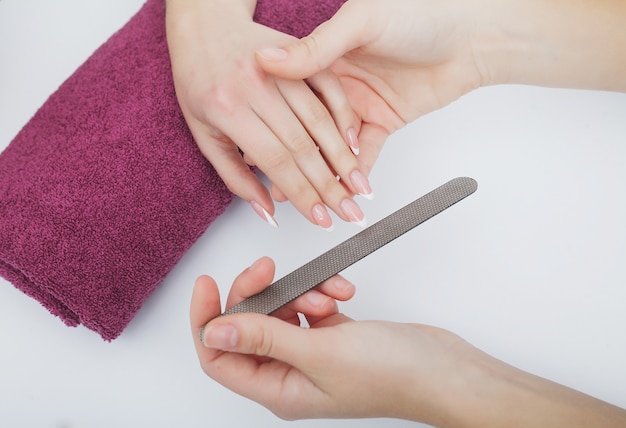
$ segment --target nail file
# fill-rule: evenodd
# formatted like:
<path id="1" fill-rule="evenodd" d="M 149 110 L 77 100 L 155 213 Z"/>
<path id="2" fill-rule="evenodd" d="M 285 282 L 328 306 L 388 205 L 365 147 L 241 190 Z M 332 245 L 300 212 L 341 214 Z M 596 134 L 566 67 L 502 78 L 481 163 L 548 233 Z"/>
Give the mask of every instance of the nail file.
<path id="1" fill-rule="evenodd" d="M 372 225 L 268 286 L 265 290 L 244 300 L 223 313 L 223 315 L 246 312 L 269 314 L 273 312 L 361 259 L 473 193 L 477 188 L 477 182 L 471 178 L 460 177 L 451 180 Z"/>

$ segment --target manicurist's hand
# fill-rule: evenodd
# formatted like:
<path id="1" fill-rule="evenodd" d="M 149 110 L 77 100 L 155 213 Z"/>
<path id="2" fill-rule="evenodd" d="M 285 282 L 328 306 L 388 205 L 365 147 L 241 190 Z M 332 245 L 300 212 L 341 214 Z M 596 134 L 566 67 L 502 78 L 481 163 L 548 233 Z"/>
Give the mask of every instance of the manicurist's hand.
<path id="1" fill-rule="evenodd" d="M 339 312 L 336 301 L 351 299 L 355 290 L 354 286 L 339 276 L 334 277 L 269 316 L 254 314 L 220 315 L 221 307 L 217 284 L 209 276 L 202 276 L 196 281 L 191 304 L 191 331 L 201 367 L 206 374 L 232 391 L 258 402 L 284 419 L 392 417 L 413 420 L 441 427 L 625 427 L 626 411 L 565 387 L 516 369 L 482 352 L 451 332 L 430 326 L 377 321 L 354 321 Z M 226 303 L 226 309 L 266 288 L 273 280 L 274 264 L 270 258 L 261 258 L 235 279 Z M 301 328 L 298 313 L 306 314 L 310 328 Z"/>
<path id="2" fill-rule="evenodd" d="M 366 417 L 385 416 L 408 417 L 417 409 L 434 405 L 429 394 L 441 387 L 437 375 L 459 374 L 455 356 L 475 353 L 473 348 L 453 334 L 435 328 L 379 322 L 355 322 L 339 312 L 335 300 L 345 300 L 353 297 L 355 286 L 337 275 L 270 316 L 255 314 L 239 314 L 218 317 L 221 311 L 218 287 L 210 277 L 204 276 L 197 280 L 191 304 L 192 333 L 202 368 L 206 374 L 233 391 L 259 402 L 283 418 L 294 419 L 317 417 Z M 270 258 L 262 258 L 235 279 L 226 304 L 227 309 L 249 296 L 261 292 L 273 279 L 274 265 Z M 299 327 L 298 311 L 306 315 L 310 328 Z M 446 355 L 448 349 L 456 350 Z"/>
<path id="3" fill-rule="evenodd" d="M 506 83 L 619 91 L 626 91 L 626 4 L 620 0 L 547 1 L 537 0 L 518 1 L 514 0 L 348 0 L 334 16 L 302 40 L 258 51 L 257 58 L 263 69 L 281 78 L 301 79 L 328 68 L 340 77 L 344 90 L 361 124 L 359 136 L 361 151 L 359 158 L 367 171 L 372 166 L 387 136 L 399 128 L 421 116 L 446 105 L 472 90 L 482 86 Z"/>
<path id="4" fill-rule="evenodd" d="M 348 0 L 333 18 L 321 25 L 309 36 L 301 40 L 258 51 L 257 58 L 264 70 L 282 78 L 300 79 L 326 69 L 332 70 L 341 80 L 343 87 L 360 122 L 359 140 L 361 149 L 360 159 L 367 172 L 371 168 L 388 136 L 418 117 L 444 106 L 482 84 L 481 70 L 472 46 L 472 23 L 463 21 L 463 14 L 468 8 L 467 1 L 457 0 L 434 1 L 430 0 Z"/>
<path id="5" fill-rule="evenodd" d="M 314 73 L 305 80 L 288 80 L 270 76 L 260 68 L 253 53 L 264 46 L 282 45 L 294 41 L 292 37 L 253 22 L 254 0 L 168 0 L 167 5 L 167 35 L 177 96 L 188 125 L 201 150 L 233 192 L 247 201 L 262 218 L 275 225 L 272 196 L 278 200 L 288 200 L 312 223 L 327 229 L 333 227 L 328 207 L 342 219 L 363 225 L 365 221 L 363 213 L 353 196 L 359 194 L 368 197 L 373 193 L 368 180 L 356 157 L 358 124 L 337 77 L 329 70 Z M 250 169 L 249 165 L 256 165 L 272 182 L 272 195 Z"/>

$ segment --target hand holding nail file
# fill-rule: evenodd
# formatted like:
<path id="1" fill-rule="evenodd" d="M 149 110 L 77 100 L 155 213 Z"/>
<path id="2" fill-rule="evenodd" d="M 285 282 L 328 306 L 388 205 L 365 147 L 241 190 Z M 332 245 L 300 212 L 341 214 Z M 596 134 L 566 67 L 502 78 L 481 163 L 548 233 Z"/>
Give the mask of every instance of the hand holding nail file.
<path id="1" fill-rule="evenodd" d="M 475 192 L 478 184 L 472 178 L 460 177 L 451 180 L 367 228 L 275 282 L 259 294 L 251 296 L 223 313 L 222 315 L 246 312 L 269 314 L 273 312 L 351 265 L 432 217 Z"/>

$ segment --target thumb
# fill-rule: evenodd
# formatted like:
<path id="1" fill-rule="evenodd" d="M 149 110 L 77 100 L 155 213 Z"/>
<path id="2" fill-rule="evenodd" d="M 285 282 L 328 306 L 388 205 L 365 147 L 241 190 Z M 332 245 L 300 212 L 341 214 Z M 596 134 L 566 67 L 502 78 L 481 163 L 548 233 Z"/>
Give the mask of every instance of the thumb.
<path id="1" fill-rule="evenodd" d="M 259 314 L 247 313 L 218 317 L 206 325 L 201 333 L 202 342 L 206 347 L 229 352 L 267 357 L 279 360 L 294 366 L 301 366 L 306 363 L 315 348 L 315 344 L 307 336 L 308 330 L 273 317 Z"/>
<path id="2" fill-rule="evenodd" d="M 259 64 L 265 71 L 278 77 L 295 80 L 307 78 L 327 68 L 335 61 L 346 53 L 366 43 L 370 33 L 363 24 L 363 20 L 356 15 L 362 14 L 361 9 L 352 5 L 353 2 L 347 1 L 331 19 L 321 24 L 309 35 L 288 45 L 281 48 L 265 48 L 256 52 L 256 57 Z"/>

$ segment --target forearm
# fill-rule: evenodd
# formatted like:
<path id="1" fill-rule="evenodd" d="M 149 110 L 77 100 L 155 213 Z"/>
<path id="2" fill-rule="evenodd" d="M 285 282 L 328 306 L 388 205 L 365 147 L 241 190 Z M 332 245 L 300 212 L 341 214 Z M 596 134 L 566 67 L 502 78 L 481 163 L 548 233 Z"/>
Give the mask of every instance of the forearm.
<path id="1" fill-rule="evenodd" d="M 177 48 L 185 49 L 203 43 L 202 37 L 206 32 L 206 27 L 215 30 L 218 35 L 221 27 L 226 31 L 236 31 L 237 23 L 243 21 L 252 21 L 253 16 L 257 1 L 253 0 L 166 0 L 166 29 L 170 53 L 175 53 Z"/>
<path id="2" fill-rule="evenodd" d="M 487 356 L 469 362 L 466 368 L 460 372 L 461 376 L 450 380 L 451 393 L 446 396 L 448 412 L 436 424 L 442 428 L 466 428 L 515 427 L 592 428 L 596 427 L 611 428 L 626 428 L 626 411 L 617 407 L 561 385 L 519 370 L 499 361 Z"/>
<path id="3" fill-rule="evenodd" d="M 480 14 L 475 23 L 475 46 L 485 65 L 485 84 L 507 83 L 617 91 L 626 92 L 626 2 L 622 0 L 514 0 L 504 1 L 480 0 Z"/>
<path id="4" fill-rule="evenodd" d="M 171 17 L 173 15 L 179 16 L 185 12 L 196 13 L 211 12 L 205 17 L 209 18 L 213 17 L 217 18 L 227 16 L 232 16 L 232 14 L 243 14 L 248 17 L 252 18 L 257 4 L 257 0 L 166 0 L 166 14 Z"/>

